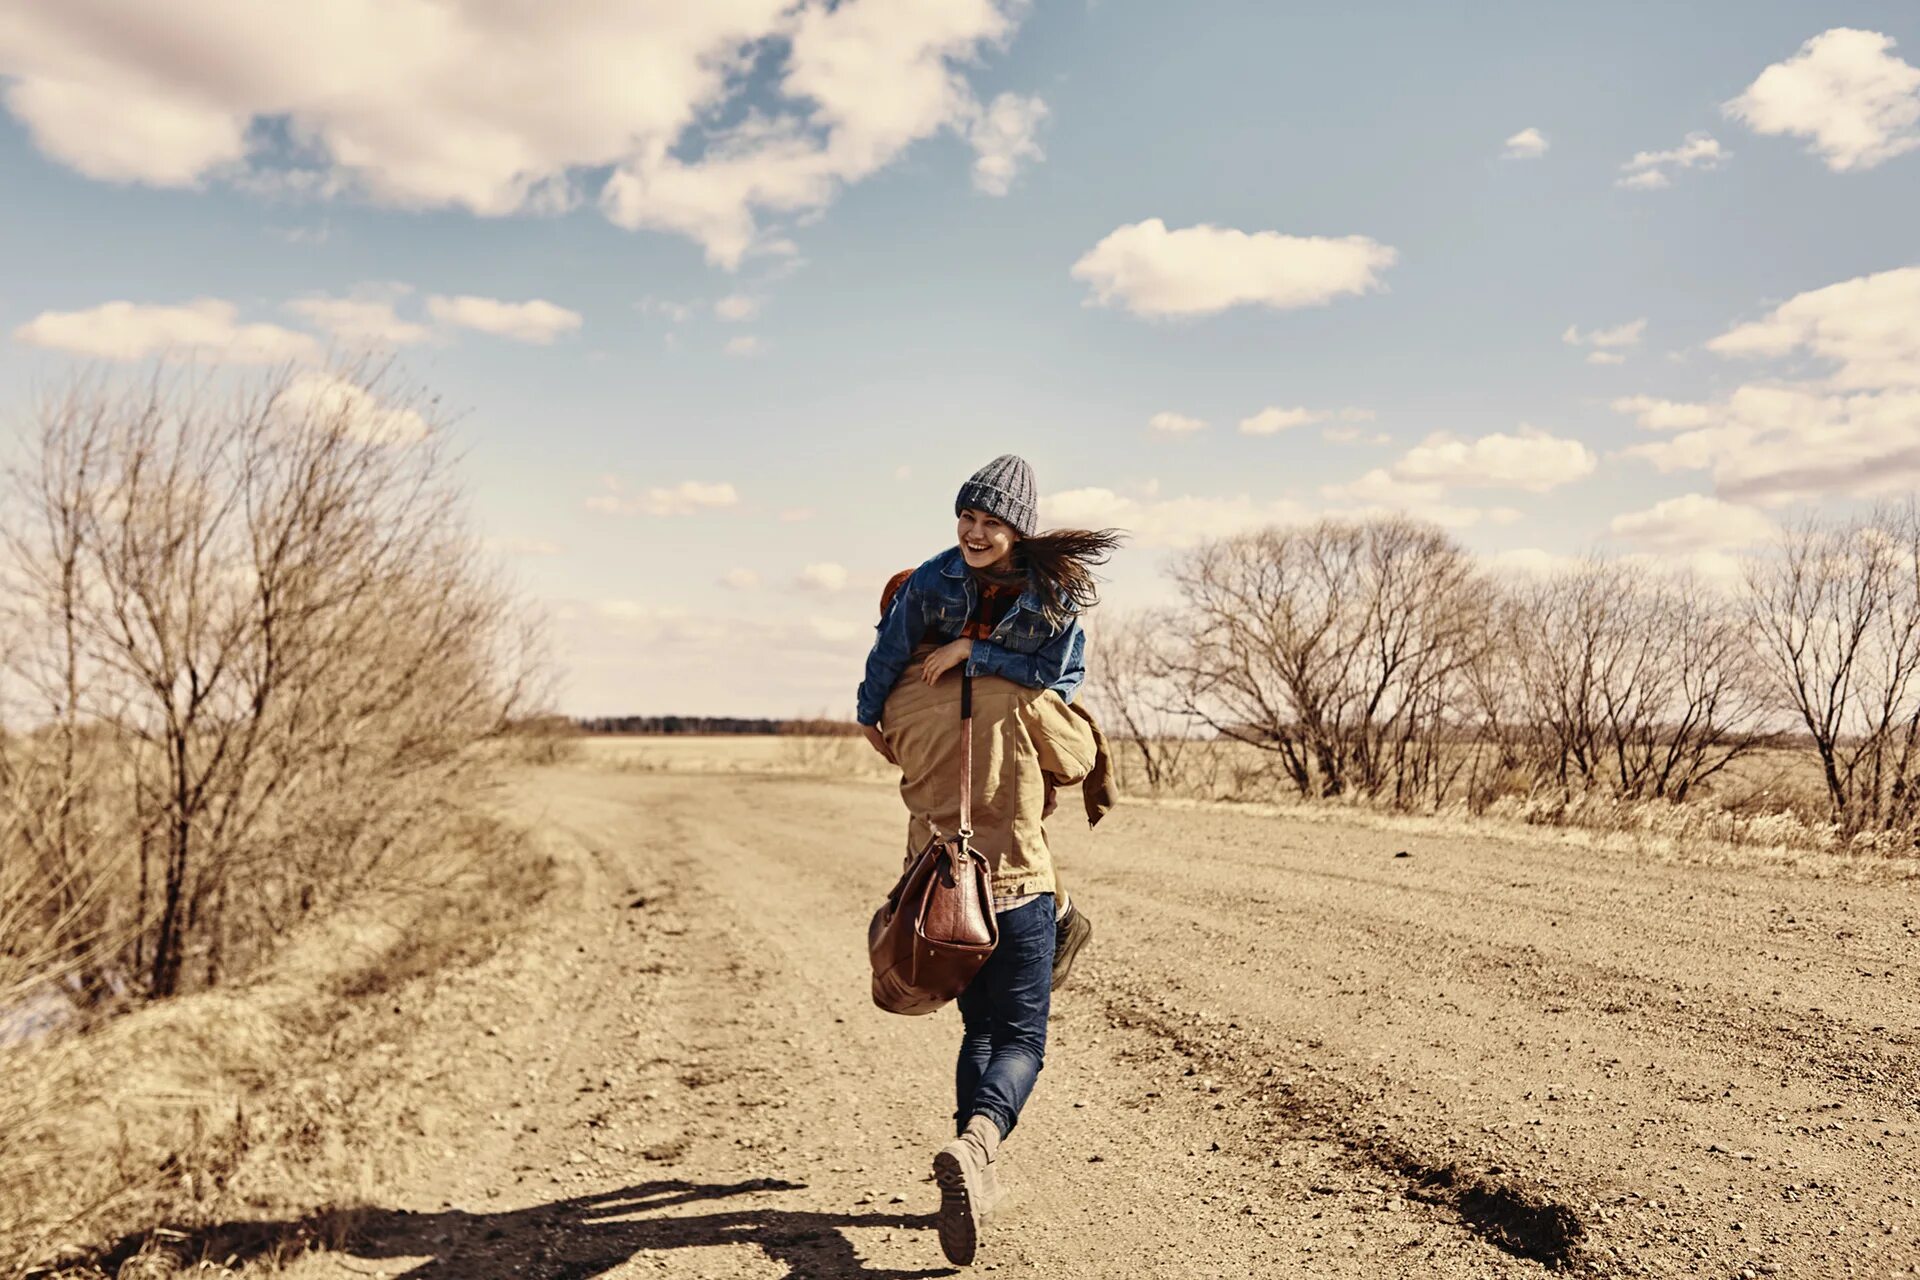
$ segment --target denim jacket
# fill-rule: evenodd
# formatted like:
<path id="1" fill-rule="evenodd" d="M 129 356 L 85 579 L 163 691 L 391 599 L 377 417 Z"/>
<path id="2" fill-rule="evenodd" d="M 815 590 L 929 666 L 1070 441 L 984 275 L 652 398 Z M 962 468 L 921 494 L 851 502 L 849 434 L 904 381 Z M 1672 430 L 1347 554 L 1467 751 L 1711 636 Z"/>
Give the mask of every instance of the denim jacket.
<path id="1" fill-rule="evenodd" d="M 886 699 L 908 665 L 911 654 L 924 638 L 950 639 L 958 635 L 976 607 L 977 589 L 958 547 L 950 548 L 930 559 L 914 571 L 879 624 L 857 695 L 856 718 L 861 725 L 878 725 Z M 1045 620 L 1039 595 L 1030 585 L 1017 599 L 987 641 L 975 641 L 965 669 L 970 676 L 1000 676 L 1034 689 L 1052 689 L 1070 703 L 1085 675 L 1085 634 L 1076 617 L 1057 632 Z"/>

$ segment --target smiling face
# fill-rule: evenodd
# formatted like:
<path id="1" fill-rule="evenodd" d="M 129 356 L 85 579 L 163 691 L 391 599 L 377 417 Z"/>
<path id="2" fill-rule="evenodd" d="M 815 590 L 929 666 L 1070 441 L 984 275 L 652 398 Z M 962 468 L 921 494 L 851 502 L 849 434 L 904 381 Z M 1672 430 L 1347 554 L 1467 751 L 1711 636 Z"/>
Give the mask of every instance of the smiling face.
<path id="1" fill-rule="evenodd" d="M 1018 535 L 1012 527 L 993 515 L 971 508 L 964 508 L 959 513 L 957 527 L 958 545 L 969 568 L 975 570 L 1004 569 Z"/>

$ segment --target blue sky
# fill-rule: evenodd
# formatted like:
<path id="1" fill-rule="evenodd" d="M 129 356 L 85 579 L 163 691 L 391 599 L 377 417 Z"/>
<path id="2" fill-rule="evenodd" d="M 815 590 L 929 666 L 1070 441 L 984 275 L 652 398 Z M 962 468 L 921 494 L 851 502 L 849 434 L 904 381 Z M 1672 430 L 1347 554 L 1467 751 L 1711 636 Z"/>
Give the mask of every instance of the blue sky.
<path id="1" fill-rule="evenodd" d="M 522 24 L 492 6 L 352 3 L 267 17 L 236 0 L 181 0 L 165 26 L 143 30 L 130 3 L 91 1 L 0 16 L 0 405 L 19 423 L 31 390 L 83 361 L 305 359 L 381 337 L 449 405 L 477 518 L 516 578 L 552 611 L 569 712 L 846 712 L 880 581 L 951 539 L 951 493 L 974 467 L 1005 450 L 1033 460 L 1052 520 L 1135 527 L 1107 594 L 1120 608 L 1164 600 L 1163 562 L 1195 538 L 1270 519 L 1394 507 L 1440 519 L 1493 564 L 1521 572 L 1599 547 L 1727 576 L 1782 516 L 1911 492 L 1920 476 L 1919 12 L 1905 4 L 1325 5 L 727 0 L 677 22 L 556 3 Z M 1269 408 L 1269 434 L 1239 429 Z"/>

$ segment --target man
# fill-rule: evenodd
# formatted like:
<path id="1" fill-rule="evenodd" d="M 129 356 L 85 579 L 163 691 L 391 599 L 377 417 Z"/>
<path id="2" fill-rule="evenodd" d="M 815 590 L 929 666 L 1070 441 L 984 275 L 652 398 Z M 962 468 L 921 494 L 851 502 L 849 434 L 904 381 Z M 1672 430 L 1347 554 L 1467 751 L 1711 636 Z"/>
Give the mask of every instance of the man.
<path id="1" fill-rule="evenodd" d="M 1058 865 L 1053 868 L 1056 934 L 1050 989 L 1057 990 L 1069 979 L 1074 961 L 1093 935 L 1092 921 L 1076 906 L 1061 882 Z M 1094 736 L 1095 763 L 1089 776 L 1085 778 L 1089 825 L 1095 825 L 1115 801 L 1106 738 L 1088 713 L 1076 703 L 1069 708 Z M 895 574 L 884 586 L 880 602 L 880 616 L 884 619 L 894 597 L 914 571 L 908 568 Z M 927 831 L 909 826 L 909 857 L 924 846 Z M 1055 806 L 1055 782 L 1049 781 L 1044 794 L 1042 817 L 1050 816 Z M 957 711 L 959 695 L 956 680 L 941 684 Z M 983 678 L 976 681 L 976 695 L 989 682 Z M 1068 735 L 1077 739 L 1080 729 L 1068 728 Z M 908 666 L 909 673 L 917 669 L 917 662 Z M 908 782 L 903 778 L 903 799 Z"/>
<path id="2" fill-rule="evenodd" d="M 1092 719 L 1050 690 L 1033 689 L 999 677 L 972 677 L 972 844 L 989 862 L 1000 938 L 992 955 L 958 1001 L 965 1027 L 956 1070 L 956 1138 L 935 1154 L 934 1173 L 942 1195 L 937 1226 L 947 1260 L 965 1266 L 974 1259 L 981 1223 L 1000 1197 L 996 1159 L 1001 1141 L 1010 1134 L 1043 1066 L 1051 994 L 1091 930 L 1076 911 L 1060 922 L 1054 909 L 1057 881 L 1043 823 L 1059 786 L 1081 784 L 1090 825 L 1112 806 L 1106 745 Z M 902 769 L 901 794 L 910 816 L 906 849 L 910 858 L 926 845 L 935 830 L 958 830 L 963 766 L 962 673 L 952 670 L 931 683 L 912 674 L 898 682 L 886 701 L 880 726 L 889 758 Z M 1062 966 L 1057 937 L 1074 933 L 1073 917 L 1083 922 Z"/>

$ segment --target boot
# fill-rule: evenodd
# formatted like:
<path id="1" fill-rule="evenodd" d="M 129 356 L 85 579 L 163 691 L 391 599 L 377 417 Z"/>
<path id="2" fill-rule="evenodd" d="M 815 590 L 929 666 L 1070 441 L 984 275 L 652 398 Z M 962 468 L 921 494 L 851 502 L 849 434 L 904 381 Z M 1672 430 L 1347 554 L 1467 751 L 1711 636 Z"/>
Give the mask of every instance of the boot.
<path id="1" fill-rule="evenodd" d="M 1092 937 L 1093 929 L 1091 922 L 1070 898 L 1065 913 L 1056 920 L 1056 947 L 1052 970 L 1051 989 L 1058 990 L 1067 980 L 1077 954 Z"/>
<path id="2" fill-rule="evenodd" d="M 942 1195 L 937 1220 L 938 1234 L 945 1258 L 954 1265 L 970 1265 L 975 1257 L 980 1226 L 999 1198 L 998 1176 L 994 1166 L 1000 1135 L 995 1123 L 984 1115 L 973 1115 L 961 1135 L 941 1149 L 934 1158 L 934 1176 Z"/>

